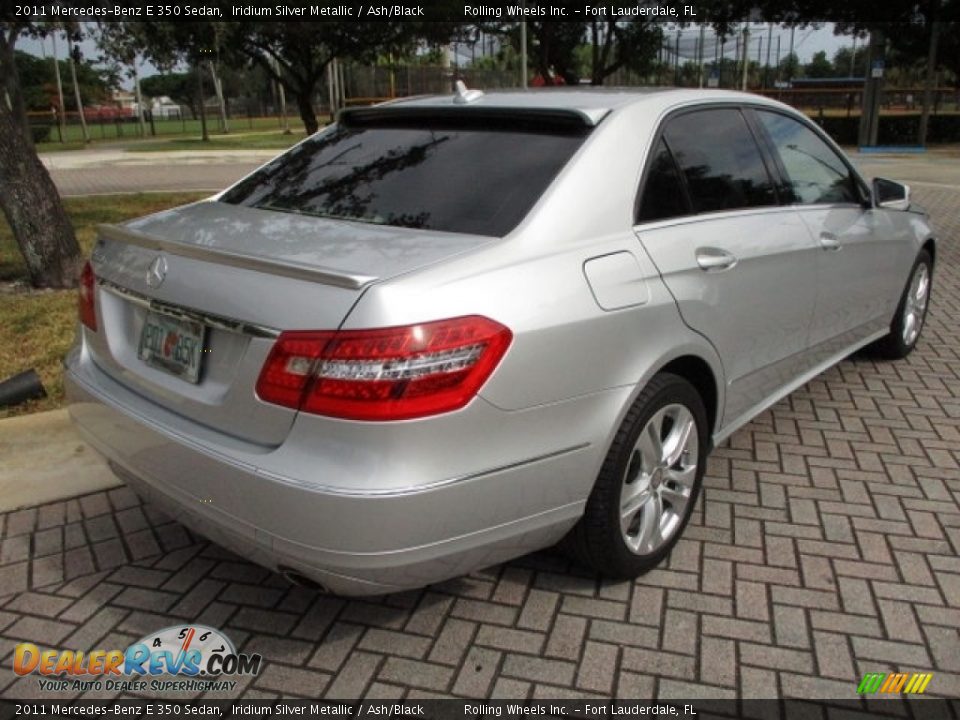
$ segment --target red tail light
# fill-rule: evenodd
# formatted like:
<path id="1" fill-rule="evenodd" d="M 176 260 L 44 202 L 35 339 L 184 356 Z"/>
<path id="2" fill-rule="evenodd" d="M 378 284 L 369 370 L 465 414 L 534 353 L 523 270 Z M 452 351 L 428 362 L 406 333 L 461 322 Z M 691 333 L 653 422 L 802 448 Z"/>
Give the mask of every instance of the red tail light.
<path id="1" fill-rule="evenodd" d="M 97 330 L 95 291 L 96 287 L 96 278 L 91 263 L 87 261 L 82 270 L 80 277 L 78 303 L 78 315 L 80 320 L 85 326 L 94 331 L 98 331 Z"/>
<path id="2" fill-rule="evenodd" d="M 336 332 L 284 332 L 280 336 L 271 351 L 258 379 L 256 390 L 258 396 L 264 401 L 293 408 L 300 408 L 305 389 L 311 380 L 316 363 L 328 343 Z"/>
<path id="3" fill-rule="evenodd" d="M 358 420 L 400 420 L 426 416 L 459 409 L 472 399 L 500 361 L 513 337 L 509 329 L 487 318 L 469 316 L 454 319 L 386 329 L 327 332 L 285 332 L 279 337 L 266 362 L 257 384 L 257 394 L 263 400 L 311 413 Z"/>

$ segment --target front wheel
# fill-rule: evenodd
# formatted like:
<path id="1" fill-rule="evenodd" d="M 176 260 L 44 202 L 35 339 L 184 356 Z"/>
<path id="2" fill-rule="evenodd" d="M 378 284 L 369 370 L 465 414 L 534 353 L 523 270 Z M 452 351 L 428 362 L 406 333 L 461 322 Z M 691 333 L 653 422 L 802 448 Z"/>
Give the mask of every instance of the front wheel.
<path id="1" fill-rule="evenodd" d="M 919 254 L 910 275 L 909 280 L 903 292 L 888 334 L 876 342 L 871 348 L 880 356 L 891 359 L 902 359 L 911 353 L 918 341 L 925 322 L 932 286 L 932 260 L 927 250 L 922 250 Z"/>
<path id="2" fill-rule="evenodd" d="M 677 542 L 690 517 L 699 492 L 706 461 L 708 428 L 703 402 L 695 388 L 680 376 L 663 373 L 654 378 L 635 401 L 618 431 L 587 503 L 584 515 L 564 542 L 577 560 L 605 575 L 616 577 L 635 577 L 658 565 Z"/>

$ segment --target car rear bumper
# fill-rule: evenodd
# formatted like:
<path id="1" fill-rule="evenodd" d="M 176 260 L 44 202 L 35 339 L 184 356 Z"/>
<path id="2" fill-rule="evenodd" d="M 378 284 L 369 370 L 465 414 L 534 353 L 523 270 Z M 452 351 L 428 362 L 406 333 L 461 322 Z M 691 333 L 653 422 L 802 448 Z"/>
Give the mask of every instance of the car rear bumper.
<path id="1" fill-rule="evenodd" d="M 409 484 L 411 461 L 431 449 L 386 447 L 380 468 L 395 466 L 405 479 L 403 488 L 371 487 L 365 463 L 359 461 L 353 474 L 342 460 L 352 453 L 340 452 L 336 463 L 317 452 L 301 474 L 289 473 L 291 453 L 302 460 L 304 439 L 292 437 L 276 449 L 253 446 L 204 427 L 156 405 L 112 379 L 95 366 L 80 346 L 69 354 L 64 369 L 71 416 L 83 438 L 111 461 L 118 472 L 136 492 L 194 531 L 262 565 L 303 575 L 334 592 L 351 595 L 379 594 L 426 585 L 515 557 L 557 542 L 579 518 L 602 459 L 607 433 L 630 391 L 618 389 L 522 413 L 501 411 L 478 399 L 471 407 L 490 432 L 473 434 L 474 443 L 486 444 L 488 458 L 503 458 L 441 477 L 425 474 L 417 484 Z M 545 421 L 566 429 L 549 445 L 530 446 L 523 458 L 503 457 L 498 441 L 504 432 L 514 436 L 526 425 L 533 440 L 551 436 L 541 428 Z M 371 451 L 364 442 L 363 424 L 353 424 L 358 459 Z M 595 438 L 587 429 L 598 427 Z"/>

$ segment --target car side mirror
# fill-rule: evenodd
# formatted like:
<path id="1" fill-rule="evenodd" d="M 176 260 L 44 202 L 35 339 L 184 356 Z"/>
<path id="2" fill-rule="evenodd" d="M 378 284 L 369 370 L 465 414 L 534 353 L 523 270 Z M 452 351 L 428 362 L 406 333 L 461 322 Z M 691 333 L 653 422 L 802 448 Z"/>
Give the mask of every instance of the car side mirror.
<path id="1" fill-rule="evenodd" d="M 907 210 L 910 206 L 910 189 L 908 185 L 882 178 L 875 178 L 872 183 L 873 202 L 875 207 L 899 210 Z"/>

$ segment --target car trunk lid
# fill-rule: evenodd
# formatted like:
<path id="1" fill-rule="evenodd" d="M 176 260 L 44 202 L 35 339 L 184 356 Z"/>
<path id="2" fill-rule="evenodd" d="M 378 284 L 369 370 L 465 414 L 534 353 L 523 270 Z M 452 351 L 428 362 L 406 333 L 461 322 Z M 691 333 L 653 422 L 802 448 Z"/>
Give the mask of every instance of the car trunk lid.
<path id="1" fill-rule="evenodd" d="M 250 442 L 276 447 L 287 435 L 297 412 L 258 400 L 255 394 L 256 379 L 280 329 L 334 329 L 339 327 L 368 284 L 422 268 L 491 240 L 487 237 L 361 224 L 206 201 L 145 217 L 121 226 L 102 226 L 92 259 L 98 280 L 97 301 L 100 324 L 98 333 L 84 328 L 89 349 L 98 367 L 141 395 L 192 420 Z M 187 348 L 194 332 L 200 346 L 196 382 L 147 350 L 146 336 L 157 333 Z"/>

